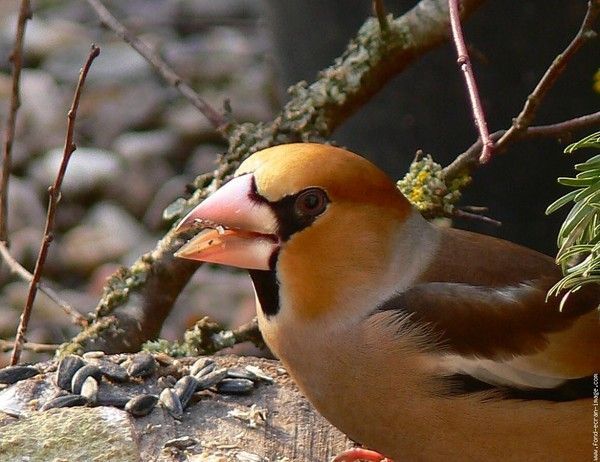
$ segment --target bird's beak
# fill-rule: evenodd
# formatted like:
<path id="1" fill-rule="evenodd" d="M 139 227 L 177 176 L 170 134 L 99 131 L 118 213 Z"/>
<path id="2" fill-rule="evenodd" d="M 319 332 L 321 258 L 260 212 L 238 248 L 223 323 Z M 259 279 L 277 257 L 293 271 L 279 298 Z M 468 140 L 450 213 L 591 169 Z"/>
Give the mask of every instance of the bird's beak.
<path id="1" fill-rule="evenodd" d="M 192 210 L 177 227 L 176 232 L 182 232 L 195 227 L 208 227 L 185 244 L 175 253 L 176 257 L 221 264 L 249 269 L 269 270 L 271 258 L 279 247 L 279 240 L 276 234 L 277 228 L 276 216 L 265 201 L 257 200 L 253 185 L 253 174 L 247 174 L 231 180 Z"/>

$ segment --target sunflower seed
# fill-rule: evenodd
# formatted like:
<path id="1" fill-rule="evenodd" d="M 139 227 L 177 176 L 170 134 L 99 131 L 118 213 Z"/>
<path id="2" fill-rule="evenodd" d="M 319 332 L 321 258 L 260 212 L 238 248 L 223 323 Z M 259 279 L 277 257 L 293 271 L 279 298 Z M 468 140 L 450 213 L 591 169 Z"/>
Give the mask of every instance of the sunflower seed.
<path id="1" fill-rule="evenodd" d="M 155 372 L 157 368 L 157 364 L 154 358 L 148 353 L 137 353 L 131 360 L 131 361 L 127 367 L 127 371 L 130 377 L 139 378 L 144 378 L 150 376 Z"/>
<path id="2" fill-rule="evenodd" d="M 165 448 L 172 447 L 181 450 L 185 449 L 198 444 L 197 440 L 189 436 L 183 436 L 183 437 L 172 439 L 165 442 L 163 446 Z"/>
<path id="3" fill-rule="evenodd" d="M 250 380 L 254 382 L 258 381 L 259 379 L 256 375 L 249 371 L 245 369 L 237 368 L 232 368 L 227 371 L 227 377 L 230 378 L 238 378 Z"/>
<path id="4" fill-rule="evenodd" d="M 9 366 L 0 370 L 0 384 L 12 384 L 22 380 L 27 379 L 39 374 L 39 370 L 33 367 L 29 366 Z"/>
<path id="5" fill-rule="evenodd" d="M 198 383 L 197 391 L 205 390 L 215 385 L 227 377 L 227 373 L 228 373 L 226 368 L 220 368 L 209 373 L 197 379 Z"/>
<path id="6" fill-rule="evenodd" d="M 103 351 L 88 351 L 90 352 L 86 352 L 82 355 L 84 359 L 89 360 L 104 358 L 105 354 Z"/>
<path id="7" fill-rule="evenodd" d="M 139 417 L 148 415 L 154 408 L 158 400 L 158 396 L 145 394 L 136 396 L 129 400 L 125 406 L 125 410 L 134 416 Z"/>
<path id="8" fill-rule="evenodd" d="M 76 394 L 80 394 L 82 386 L 85 380 L 89 377 L 94 377 L 97 381 L 101 380 L 102 375 L 100 369 L 94 365 L 88 364 L 79 369 L 73 376 L 71 383 L 71 389 L 72 393 Z"/>
<path id="9" fill-rule="evenodd" d="M 98 389 L 98 383 L 96 379 L 92 376 L 88 376 L 85 380 L 82 385 L 80 394 L 87 399 L 88 403 L 93 404 L 97 403 Z"/>
<path id="10" fill-rule="evenodd" d="M 71 391 L 71 384 L 73 377 L 78 370 L 85 366 L 85 363 L 81 357 L 73 355 L 67 355 L 60 361 L 56 375 L 56 383 L 59 388 L 67 391 Z"/>
<path id="11" fill-rule="evenodd" d="M 254 389 L 254 384 L 251 380 L 240 378 L 242 379 L 225 379 L 218 383 L 216 387 L 218 393 L 226 394 L 241 395 L 250 393 Z"/>
<path id="12" fill-rule="evenodd" d="M 193 394 L 197 391 L 198 387 L 198 380 L 192 376 L 187 375 L 183 377 L 177 381 L 173 389 L 175 393 L 179 399 L 183 409 L 185 409 L 191 398 Z"/>
<path id="13" fill-rule="evenodd" d="M 166 388 L 173 388 L 177 381 L 177 379 L 171 375 L 165 375 L 167 376 L 162 376 L 158 378 L 157 383 L 159 387 L 163 389 Z"/>
<path id="14" fill-rule="evenodd" d="M 101 361 L 97 363 L 97 365 L 103 375 L 109 379 L 118 382 L 124 382 L 128 380 L 129 376 L 125 368 L 118 364 L 114 363 L 110 361 Z"/>
<path id="15" fill-rule="evenodd" d="M 87 400 L 83 396 L 70 394 L 68 395 L 59 396 L 49 401 L 43 405 L 40 409 L 41 411 L 45 411 L 49 409 L 56 408 L 62 408 L 69 407 L 82 406 L 86 404 Z"/>
<path id="16" fill-rule="evenodd" d="M 200 376 L 212 371 L 216 366 L 213 360 L 209 358 L 200 358 L 191 366 L 190 371 L 190 375 Z"/>
<path id="17" fill-rule="evenodd" d="M 120 391 L 114 387 L 110 386 L 104 386 L 99 388 L 97 397 L 96 404 L 100 406 L 110 406 L 120 408 L 124 408 L 129 401 L 132 397 Z"/>
<path id="18" fill-rule="evenodd" d="M 263 370 L 256 366 L 252 365 L 248 365 L 244 368 L 253 374 L 259 379 L 269 383 L 273 383 L 274 379 L 263 371 Z"/>
<path id="19" fill-rule="evenodd" d="M 166 388 L 159 394 L 159 400 L 163 406 L 169 413 L 173 417 L 180 420 L 183 415 L 183 407 L 181 402 L 177 394 L 170 388 Z"/>

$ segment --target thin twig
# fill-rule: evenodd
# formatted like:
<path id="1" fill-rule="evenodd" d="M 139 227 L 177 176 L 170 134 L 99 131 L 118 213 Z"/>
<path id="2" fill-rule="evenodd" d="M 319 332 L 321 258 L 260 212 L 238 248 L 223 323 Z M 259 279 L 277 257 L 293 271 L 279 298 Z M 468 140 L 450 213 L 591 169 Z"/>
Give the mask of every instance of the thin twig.
<path id="1" fill-rule="evenodd" d="M 589 40 L 595 37 L 596 33 L 593 29 L 594 23 L 600 13 L 600 0 L 589 0 L 586 13 L 580 28 L 575 36 L 563 52 L 558 55 L 554 60 L 538 83 L 534 90 L 527 98 L 523 108 L 517 118 L 513 120 L 512 125 L 497 143 L 499 149 L 504 147 L 528 127 L 533 121 L 536 115 L 537 111 L 545 96 L 552 87 L 563 72 L 570 60 L 581 47 Z"/>
<path id="2" fill-rule="evenodd" d="M 383 35 L 389 31 L 389 25 L 386 16 L 385 8 L 383 0 L 373 0 L 373 10 L 378 20 L 381 31 Z"/>
<path id="3" fill-rule="evenodd" d="M 600 111 L 558 123 L 548 125 L 528 127 L 513 137 L 511 141 L 533 138 L 555 137 L 557 138 L 575 131 L 591 127 L 596 127 L 600 126 Z M 445 178 L 450 179 L 455 177 L 465 170 L 469 170 L 475 166 L 481 151 L 481 140 L 478 140 L 443 170 Z M 508 130 L 499 130 L 490 135 L 491 140 L 499 140 Z M 505 143 L 501 148 L 506 149 L 507 145 Z M 498 147 L 497 143 L 497 152 L 502 152 Z"/>
<path id="4" fill-rule="evenodd" d="M 479 221 L 496 226 L 500 226 L 503 224 L 499 221 L 494 219 L 478 213 L 474 213 L 461 209 L 456 208 L 453 212 L 449 217 L 452 218 L 459 218 L 466 219 L 474 221 Z"/>
<path id="5" fill-rule="evenodd" d="M 22 66 L 23 48 L 24 35 L 26 26 L 26 21 L 31 18 L 31 10 L 29 0 L 22 0 L 20 6 L 15 37 L 15 44 L 10 57 L 12 64 L 12 87 L 9 111 L 3 145 L 3 158 L 2 173 L 0 181 L 0 241 L 8 242 L 8 226 L 7 222 L 8 214 L 8 191 L 9 179 L 12 163 L 12 147 L 14 139 L 17 113 L 20 103 L 20 78 Z"/>
<path id="6" fill-rule="evenodd" d="M 20 346 L 24 350 L 31 351 L 37 353 L 54 353 L 60 346 L 60 344 L 45 344 L 29 342 L 25 342 Z M 14 348 L 15 342 L 0 339 L 0 352 L 5 352 L 10 351 Z"/>
<path id="7" fill-rule="evenodd" d="M 456 48 L 458 57 L 457 62 L 464 75 L 476 126 L 479 132 L 483 147 L 480 158 L 480 163 L 487 163 L 491 158 L 494 148 L 494 144 L 490 137 L 475 78 L 473 72 L 467 48 L 464 39 L 461 27 L 458 0 L 448 0 L 449 4 L 450 20 L 454 44 Z"/>
<path id="8" fill-rule="evenodd" d="M 41 245 L 30 285 L 27 300 L 20 321 L 11 358 L 11 365 L 17 364 L 19 360 L 22 346 L 25 336 L 39 282 L 50 244 L 53 239 L 54 218 L 61 195 L 60 191 L 69 160 L 76 148 L 73 139 L 74 127 L 80 98 L 85 79 L 94 59 L 100 54 L 100 48 L 92 44 L 88 57 L 80 73 L 72 103 L 67 118 L 67 130 L 62 160 L 54 183 L 49 189 L 49 202 L 43 239 Z"/>
<path id="9" fill-rule="evenodd" d="M 167 63 L 144 42 L 137 37 L 122 24 L 121 24 L 99 0 L 86 0 L 95 12 L 103 25 L 111 30 L 141 55 L 158 73 L 167 83 L 175 88 L 194 106 L 206 117 L 214 128 L 219 132 L 226 127 L 227 119 L 222 115 L 203 99 L 176 73 L 171 68 Z"/>
<path id="10" fill-rule="evenodd" d="M 60 307 L 67 315 L 71 317 L 73 322 L 83 327 L 89 325 L 87 318 L 78 312 L 65 301 L 52 289 L 44 284 L 43 282 L 39 281 L 37 285 L 38 286 L 38 290 L 45 294 L 48 298 Z M 25 281 L 31 283 L 33 276 L 29 271 L 19 264 L 10 253 L 4 242 L 0 242 L 0 257 L 4 260 L 12 274 L 16 275 Z"/>

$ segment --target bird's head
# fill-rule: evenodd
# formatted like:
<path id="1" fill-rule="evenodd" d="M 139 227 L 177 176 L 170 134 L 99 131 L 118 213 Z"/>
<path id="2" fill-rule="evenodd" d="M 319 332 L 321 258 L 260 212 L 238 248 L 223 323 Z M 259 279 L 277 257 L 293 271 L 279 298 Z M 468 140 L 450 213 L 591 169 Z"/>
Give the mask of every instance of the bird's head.
<path id="1" fill-rule="evenodd" d="M 391 256 L 397 253 L 395 237 L 415 212 L 387 175 L 364 158 L 340 148 L 319 144 L 300 143 L 276 146 L 256 153 L 243 162 L 232 179 L 189 213 L 178 226 L 182 231 L 198 224 L 206 228 L 187 243 L 175 255 L 179 257 L 249 269 L 264 311 L 272 315 L 279 310 L 280 301 L 295 307 L 301 317 L 313 318 L 356 296 L 356 292 L 388 273 Z M 261 300 L 261 286 L 266 284 L 279 289 L 277 300 Z"/>

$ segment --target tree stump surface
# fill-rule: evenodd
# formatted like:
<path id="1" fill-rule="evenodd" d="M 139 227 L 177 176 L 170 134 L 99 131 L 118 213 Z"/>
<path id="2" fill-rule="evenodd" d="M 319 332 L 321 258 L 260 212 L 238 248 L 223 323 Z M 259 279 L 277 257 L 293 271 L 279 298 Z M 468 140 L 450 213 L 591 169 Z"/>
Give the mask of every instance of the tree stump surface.
<path id="1" fill-rule="evenodd" d="M 232 461 L 251 462 L 274 461 L 321 462 L 330 460 L 334 455 L 353 445 L 348 439 L 319 415 L 299 391 L 279 362 L 252 357 L 218 356 L 212 358 L 221 367 L 234 367 L 257 366 L 274 379 L 273 383 L 260 383 L 247 395 L 239 396 L 218 394 L 211 391 L 197 392 L 180 420 L 174 419 L 162 406 L 157 406 L 146 417 L 134 417 L 122 409 L 109 406 L 63 408 L 40 411 L 40 407 L 59 393 L 55 380 L 56 363 L 38 364 L 42 374 L 6 387 L 0 391 L 0 461 L 57 461 L 168 461 L 217 462 Z M 100 392 L 105 387 L 117 389 L 131 395 L 146 393 L 158 395 L 161 389 L 157 382 L 159 377 L 173 371 L 173 366 L 162 367 L 150 378 L 121 384 L 100 382 Z M 185 368 L 193 363 L 194 357 L 176 361 L 176 366 Z M 121 359 L 129 355 L 118 355 Z"/>

